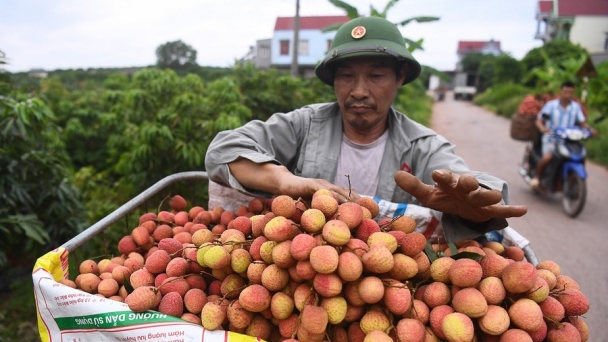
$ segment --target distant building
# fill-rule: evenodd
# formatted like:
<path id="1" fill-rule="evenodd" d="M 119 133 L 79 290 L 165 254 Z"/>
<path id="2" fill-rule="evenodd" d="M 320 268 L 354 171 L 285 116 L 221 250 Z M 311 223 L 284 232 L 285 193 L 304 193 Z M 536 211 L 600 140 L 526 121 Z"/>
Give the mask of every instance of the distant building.
<path id="1" fill-rule="evenodd" d="M 431 75 L 429 81 L 428 89 L 432 91 L 440 87 L 446 88 L 452 90 L 464 87 L 476 87 L 479 81 L 477 74 L 463 71 L 462 60 L 468 55 L 472 53 L 478 53 L 498 56 L 504 53 L 501 48 L 501 42 L 491 39 L 488 41 L 458 41 L 456 53 L 458 58 L 455 70 L 445 71 L 442 72 L 450 77 L 450 81 L 448 82 L 439 79 L 439 77 L 435 75 Z"/>
<path id="2" fill-rule="evenodd" d="M 564 39 L 580 45 L 586 49 L 593 55 L 605 55 L 608 51 L 608 2 L 604 0 L 538 0 L 536 19 L 537 19 L 537 30 L 535 38 L 541 40 L 546 43 L 554 39 Z"/>
<path id="3" fill-rule="evenodd" d="M 48 74 L 45 70 L 41 69 L 32 69 L 28 72 L 28 76 L 31 77 L 41 78 L 45 78 L 49 75 Z"/>
<path id="4" fill-rule="evenodd" d="M 256 68 L 261 69 L 266 69 L 270 67 L 271 63 L 271 53 L 270 55 L 271 47 L 271 39 L 262 39 L 256 41 L 256 46 L 250 46 L 250 50 L 244 57 L 240 59 L 239 63 L 249 62 L 253 64 Z"/>
<path id="5" fill-rule="evenodd" d="M 299 73 L 304 76 L 311 76 L 314 72 L 314 68 L 324 57 L 330 46 L 336 31 L 322 32 L 322 29 L 334 24 L 346 23 L 349 19 L 347 16 L 302 16 L 300 20 L 298 55 Z M 255 47 L 252 46 L 246 56 L 241 59 L 242 62 L 247 61 L 251 62 L 258 68 L 262 69 L 271 67 L 286 70 L 290 69 L 293 57 L 294 45 L 293 47 L 294 31 L 294 17 L 278 17 L 275 24 L 272 38 L 259 40 L 256 43 Z"/>
<path id="6" fill-rule="evenodd" d="M 458 63 L 457 61 L 456 71 L 461 71 L 462 67 L 461 63 L 464 58 L 469 54 L 474 53 L 489 54 L 497 56 L 502 54 L 501 46 L 500 41 L 496 41 L 492 39 L 488 41 L 459 41 L 457 49 Z"/>

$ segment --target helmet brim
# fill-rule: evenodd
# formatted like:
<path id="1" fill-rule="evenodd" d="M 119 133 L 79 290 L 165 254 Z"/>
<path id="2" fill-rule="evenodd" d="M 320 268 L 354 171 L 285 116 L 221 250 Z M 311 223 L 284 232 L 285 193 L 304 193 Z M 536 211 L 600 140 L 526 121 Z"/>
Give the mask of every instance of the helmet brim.
<path id="1" fill-rule="evenodd" d="M 390 41 L 377 39 L 370 39 L 365 42 L 365 46 L 361 46 L 361 42 L 357 41 L 341 44 L 338 49 L 333 49 L 328 52 L 323 61 L 319 63 L 315 69 L 316 76 L 323 82 L 333 87 L 334 79 L 334 66 L 335 62 L 356 57 L 374 57 L 389 56 L 394 57 L 398 62 L 407 64 L 407 69 L 406 76 L 402 85 L 412 82 L 421 74 L 421 66 L 404 46 Z"/>

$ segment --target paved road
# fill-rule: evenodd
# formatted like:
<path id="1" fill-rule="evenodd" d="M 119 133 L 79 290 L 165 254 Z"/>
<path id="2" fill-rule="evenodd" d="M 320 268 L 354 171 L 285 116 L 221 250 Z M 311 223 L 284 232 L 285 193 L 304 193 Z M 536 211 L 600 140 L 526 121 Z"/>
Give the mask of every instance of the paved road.
<path id="1" fill-rule="evenodd" d="M 523 155 L 525 143 L 511 139 L 509 133 L 510 121 L 476 106 L 469 102 L 453 101 L 450 95 L 446 101 L 435 104 L 433 110 L 432 127 L 456 145 L 456 153 L 465 159 L 471 169 L 488 172 L 507 181 L 510 186 L 511 203 L 528 205 L 528 213 L 520 218 L 513 218 L 509 220 L 510 225 L 531 241 L 531 245 L 540 260 L 553 260 L 560 265 L 562 274 L 570 276 L 580 284 L 582 291 L 589 297 L 591 308 L 585 316 L 591 335 L 589 341 L 608 341 L 608 260 L 606 252 L 608 239 L 608 170 L 588 161 L 587 168 L 589 174 L 587 204 L 578 218 L 572 219 L 562 213 L 560 198 L 541 198 L 533 194 L 523 181 L 517 172 L 517 166 Z"/>

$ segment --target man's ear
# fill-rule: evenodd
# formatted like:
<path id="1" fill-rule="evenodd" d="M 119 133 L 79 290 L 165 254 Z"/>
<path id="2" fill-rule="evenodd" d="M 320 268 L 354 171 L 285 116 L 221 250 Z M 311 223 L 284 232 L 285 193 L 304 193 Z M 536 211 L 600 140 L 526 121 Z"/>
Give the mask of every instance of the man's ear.
<path id="1" fill-rule="evenodd" d="M 402 63 L 401 66 L 398 66 L 397 71 L 397 82 L 400 86 L 401 85 L 403 84 L 408 73 L 408 67 L 407 63 Z"/>

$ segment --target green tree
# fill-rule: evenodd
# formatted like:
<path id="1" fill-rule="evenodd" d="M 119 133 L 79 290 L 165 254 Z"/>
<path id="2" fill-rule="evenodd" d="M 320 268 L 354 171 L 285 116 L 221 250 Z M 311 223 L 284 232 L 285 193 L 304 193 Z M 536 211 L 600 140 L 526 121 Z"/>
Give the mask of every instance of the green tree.
<path id="1" fill-rule="evenodd" d="M 197 51 L 189 45 L 179 40 L 176 41 L 168 42 L 159 46 L 156 50 L 157 62 L 157 67 L 162 68 L 169 68 L 175 70 L 190 70 L 194 67 L 198 66 L 196 61 L 197 57 Z"/>
<path id="2" fill-rule="evenodd" d="M 56 76 L 52 76 L 45 79 L 41 79 L 39 82 L 40 88 L 38 92 L 39 97 L 45 101 L 45 102 L 50 108 L 53 113 L 60 113 L 65 106 L 71 106 L 71 95 L 67 88 L 64 85 L 60 78 Z M 60 125 L 62 124 L 60 118 Z"/>
<path id="3" fill-rule="evenodd" d="M 493 55 L 483 55 L 483 57 L 480 61 L 478 68 L 474 73 L 477 74 L 478 79 L 477 84 L 477 91 L 480 93 L 492 87 L 496 75 L 495 68 L 495 61 L 496 57 Z"/>
<path id="4" fill-rule="evenodd" d="M 521 61 L 523 64 L 526 72 L 529 72 L 536 68 L 544 66 L 547 58 L 554 63 L 558 63 L 571 58 L 578 58 L 581 54 L 588 53 L 584 48 L 579 45 L 566 40 L 551 40 L 542 46 L 532 49 L 525 55 Z"/>
<path id="5" fill-rule="evenodd" d="M 11 84 L 10 75 L 4 70 L 2 66 L 6 64 L 7 64 L 6 59 L 5 53 L 1 50 L 0 51 L 0 95 L 5 94 L 9 92 L 11 88 Z"/>
<path id="6" fill-rule="evenodd" d="M 608 115 L 608 62 L 604 61 L 596 66 L 596 70 L 598 74 L 596 77 L 590 78 L 589 83 L 589 95 L 587 103 L 590 107 L 596 108 L 605 115 Z"/>
<path id="7" fill-rule="evenodd" d="M 522 63 L 508 54 L 501 54 L 494 59 L 495 75 L 494 74 L 493 84 L 504 83 L 520 83 L 524 75 L 524 67 Z"/>
<path id="8" fill-rule="evenodd" d="M 80 200 L 80 194 L 71 182 L 71 163 L 62 143 L 54 115 L 41 99 L 35 98 L 17 99 L 0 96 L 0 166 L 0 190 L 3 194 L 0 198 L 0 239 L 3 243 L 0 252 L 0 269 L 10 263 L 12 267 L 23 266 L 30 268 L 37 257 L 75 236 L 83 226 L 83 207 Z"/>
<path id="9" fill-rule="evenodd" d="M 461 63 L 463 70 L 468 73 L 472 73 L 477 74 L 479 70 L 481 64 L 485 59 L 490 58 L 491 55 L 484 54 L 477 52 L 467 54 L 462 60 Z"/>
<path id="10" fill-rule="evenodd" d="M 103 83 L 103 87 L 108 90 L 125 90 L 129 85 L 129 79 L 126 75 L 119 73 L 115 73 L 110 75 L 105 79 Z"/>
<path id="11" fill-rule="evenodd" d="M 243 65 L 236 65 L 234 71 L 234 77 L 243 96 L 243 102 L 251 111 L 254 119 L 265 120 L 269 118 L 272 114 L 280 112 L 288 112 L 294 109 L 315 101 L 330 101 L 335 99 L 332 92 L 328 92 L 326 86 L 316 78 L 297 78 L 291 77 L 288 73 L 280 71 L 276 69 L 258 70 L 250 63 Z M 321 100 L 321 94 L 332 94 Z"/>
<path id="12" fill-rule="evenodd" d="M 88 151 L 99 159 L 96 164 L 91 161 L 88 166 L 79 170 L 77 179 L 86 196 L 90 222 L 97 221 L 114 209 L 129 200 L 154 183 L 167 176 L 178 172 L 204 169 L 204 158 L 207 147 L 213 138 L 219 131 L 240 126 L 252 117 L 251 110 L 244 105 L 244 98 L 235 79 L 231 77 L 222 78 L 205 85 L 198 75 L 190 74 L 180 78 L 174 70 L 149 68 L 137 71 L 124 89 L 106 89 L 99 95 L 94 92 L 83 94 L 77 102 L 88 103 L 98 97 L 99 107 L 91 106 L 90 112 L 82 111 L 83 116 L 75 116 L 79 124 L 75 123 L 70 132 L 80 132 L 83 140 L 92 141 L 91 145 L 81 144 L 83 154 Z M 199 204 L 206 200 L 206 191 L 200 190 Z"/>
<path id="13" fill-rule="evenodd" d="M 586 51 L 577 56 L 572 56 L 566 59 L 560 59 L 558 60 L 550 58 L 547 53 L 543 50 L 540 55 L 544 58 L 544 64 L 534 68 L 526 74 L 523 81 L 542 91 L 551 91 L 555 92 L 564 81 L 571 81 L 577 85 L 577 89 L 581 89 L 580 85 L 582 81 L 581 79 L 577 77 L 577 73 L 588 58 Z"/>
<path id="14" fill-rule="evenodd" d="M 494 85 L 508 83 L 520 83 L 524 75 L 523 65 L 519 61 L 507 54 L 503 54 L 498 56 L 490 55 L 484 55 L 480 62 L 477 71 L 470 71 L 478 74 L 479 79 L 478 86 L 478 91 L 482 92 Z"/>

